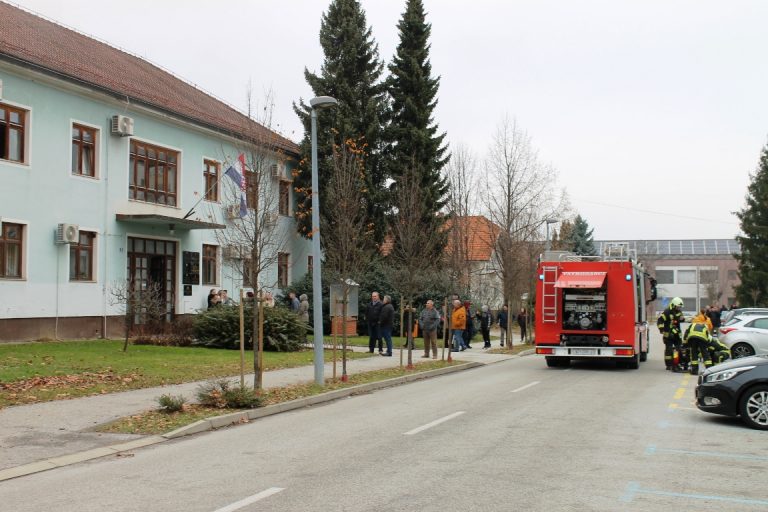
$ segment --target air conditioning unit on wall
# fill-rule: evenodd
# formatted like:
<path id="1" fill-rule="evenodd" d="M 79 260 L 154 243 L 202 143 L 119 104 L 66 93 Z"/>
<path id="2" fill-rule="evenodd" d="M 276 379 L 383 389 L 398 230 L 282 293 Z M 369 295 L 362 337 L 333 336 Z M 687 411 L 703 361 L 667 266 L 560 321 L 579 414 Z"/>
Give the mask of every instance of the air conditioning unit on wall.
<path id="1" fill-rule="evenodd" d="M 236 219 L 240 218 L 240 205 L 238 204 L 234 204 L 226 207 L 226 216 L 228 220 Z"/>
<path id="2" fill-rule="evenodd" d="M 224 259 L 230 259 L 228 260 L 238 259 L 242 259 L 242 248 L 236 245 L 228 245 L 223 247 L 223 255 Z"/>
<path id="3" fill-rule="evenodd" d="M 122 137 L 129 136 L 133 136 L 134 132 L 134 119 L 126 116 L 120 115 L 114 115 L 111 119 L 111 131 L 112 135 L 117 135 Z"/>
<path id="4" fill-rule="evenodd" d="M 272 227 L 276 225 L 278 220 L 278 213 L 274 212 L 269 212 L 264 215 L 264 224 L 269 227 Z"/>
<path id="5" fill-rule="evenodd" d="M 78 243 L 79 239 L 79 226 L 72 224 L 60 223 L 57 228 L 56 235 L 56 244 L 69 244 Z"/>

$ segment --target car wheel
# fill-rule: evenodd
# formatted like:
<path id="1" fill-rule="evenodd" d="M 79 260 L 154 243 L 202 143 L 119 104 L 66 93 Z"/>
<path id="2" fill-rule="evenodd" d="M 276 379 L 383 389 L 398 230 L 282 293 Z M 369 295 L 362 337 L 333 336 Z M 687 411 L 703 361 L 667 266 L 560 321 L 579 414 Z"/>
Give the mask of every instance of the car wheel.
<path id="1" fill-rule="evenodd" d="M 732 357 L 735 359 L 739 358 L 752 356 L 755 355 L 754 349 L 749 345 L 745 343 L 738 343 L 732 347 L 731 350 Z"/>
<path id="2" fill-rule="evenodd" d="M 741 398 L 739 409 L 742 420 L 749 426 L 756 429 L 764 430 L 768 430 L 768 385 L 759 385 L 749 389 Z"/>

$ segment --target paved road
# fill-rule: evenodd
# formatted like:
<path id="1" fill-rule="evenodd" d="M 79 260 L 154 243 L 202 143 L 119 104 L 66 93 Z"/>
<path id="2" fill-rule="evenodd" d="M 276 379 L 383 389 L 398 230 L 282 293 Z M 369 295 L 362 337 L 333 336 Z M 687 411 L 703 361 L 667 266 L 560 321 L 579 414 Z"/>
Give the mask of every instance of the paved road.
<path id="1" fill-rule="evenodd" d="M 522 358 L 271 417 L 242 426 L 137 450 L 132 457 L 104 459 L 0 483 L 0 509 L 16 511 L 244 511 L 380 511 L 593 510 L 682 511 L 763 510 L 768 508 L 768 493 L 763 483 L 768 464 L 768 433 L 746 429 L 736 420 L 705 415 L 692 406 L 694 379 L 664 371 L 657 345 L 649 360 L 638 371 L 614 369 L 611 365 L 582 363 L 567 369 L 548 369 L 539 357 Z"/>

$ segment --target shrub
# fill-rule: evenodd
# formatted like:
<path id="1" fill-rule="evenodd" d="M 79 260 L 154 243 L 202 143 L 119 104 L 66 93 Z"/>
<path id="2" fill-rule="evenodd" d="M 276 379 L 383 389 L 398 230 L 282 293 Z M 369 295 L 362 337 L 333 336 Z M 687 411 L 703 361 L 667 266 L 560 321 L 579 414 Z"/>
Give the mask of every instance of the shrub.
<path id="1" fill-rule="evenodd" d="M 160 411 L 168 413 L 179 412 L 183 409 L 186 402 L 186 398 L 180 395 L 174 396 L 168 394 L 164 394 L 157 398 L 157 401 L 160 406 Z"/>
<path id="2" fill-rule="evenodd" d="M 235 349 L 239 348 L 239 308 L 220 306 L 199 313 L 194 320 L 194 332 L 197 339 L 197 344 L 210 347 Z M 300 349 L 306 334 L 306 325 L 299 319 L 297 315 L 282 307 L 264 308 L 264 349 L 270 351 L 296 351 Z M 252 328 L 253 312 L 250 304 L 245 309 L 245 338 L 247 347 L 252 350 Z"/>
<path id="3" fill-rule="evenodd" d="M 173 320 L 170 324 L 164 324 L 150 328 L 138 330 L 134 336 L 133 340 L 133 344 L 138 345 L 172 346 L 191 346 L 194 340 L 194 327 L 193 319 L 189 316 L 179 316 Z"/>
<path id="4" fill-rule="evenodd" d="M 248 387 L 243 387 L 225 379 L 207 381 L 198 387 L 197 394 L 198 401 L 204 406 L 220 408 L 252 408 L 261 406 L 261 398 L 255 394 L 253 389 Z"/>

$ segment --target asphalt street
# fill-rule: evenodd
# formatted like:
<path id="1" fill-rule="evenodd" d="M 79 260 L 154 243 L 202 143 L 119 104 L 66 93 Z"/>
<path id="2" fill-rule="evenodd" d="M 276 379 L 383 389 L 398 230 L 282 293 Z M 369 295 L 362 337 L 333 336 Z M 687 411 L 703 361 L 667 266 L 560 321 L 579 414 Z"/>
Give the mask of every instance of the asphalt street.
<path id="1" fill-rule="evenodd" d="M 11 511 L 199 511 L 203 512 L 260 511 L 410 511 L 563 510 L 712 511 L 767 510 L 768 498 L 763 476 L 768 467 L 768 433 L 746 429 L 738 420 L 707 415 L 693 406 L 694 377 L 664 371 L 659 342 L 639 370 L 619 369 L 604 363 L 574 363 L 570 369 L 547 369 L 542 357 L 530 356 L 261 419 L 251 423 L 141 449 L 126 456 L 106 458 L 0 483 L 0 509 Z"/>

